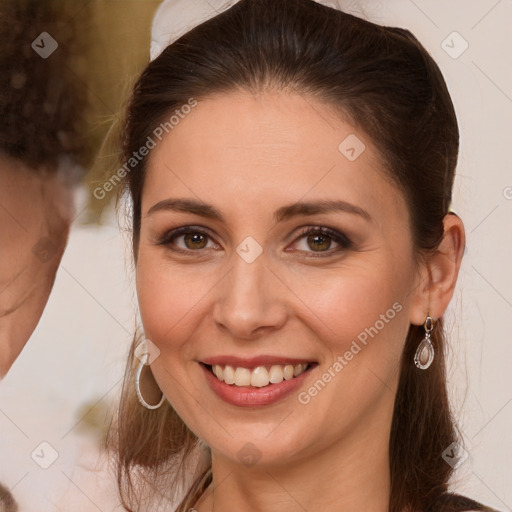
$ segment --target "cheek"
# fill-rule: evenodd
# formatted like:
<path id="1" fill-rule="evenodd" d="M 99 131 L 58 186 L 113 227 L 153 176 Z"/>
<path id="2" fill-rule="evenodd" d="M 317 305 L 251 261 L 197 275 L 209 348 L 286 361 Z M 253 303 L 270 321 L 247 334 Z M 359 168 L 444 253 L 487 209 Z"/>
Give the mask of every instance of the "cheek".
<path id="1" fill-rule="evenodd" d="M 364 266 L 340 269 L 322 275 L 322 279 L 298 279 L 294 286 L 303 301 L 310 309 L 309 313 L 311 328 L 324 342 L 329 349 L 333 359 L 351 349 L 354 341 L 365 351 L 365 356 L 356 358 L 368 363 L 374 360 L 377 368 L 387 361 L 394 365 L 402 349 L 403 342 L 409 325 L 408 321 L 406 300 L 408 287 L 408 272 L 405 266 L 399 273 L 394 265 Z"/>
<path id="2" fill-rule="evenodd" d="M 168 351 L 177 350 L 188 339 L 196 324 L 196 320 L 201 318 L 205 295 L 211 287 L 207 278 L 198 279 L 198 272 L 191 267 L 176 269 L 166 262 L 162 262 L 162 258 L 153 256 L 150 251 L 146 252 L 141 248 L 137 265 L 137 293 L 142 322 L 144 327 L 146 337 L 155 343 L 161 351 Z"/>

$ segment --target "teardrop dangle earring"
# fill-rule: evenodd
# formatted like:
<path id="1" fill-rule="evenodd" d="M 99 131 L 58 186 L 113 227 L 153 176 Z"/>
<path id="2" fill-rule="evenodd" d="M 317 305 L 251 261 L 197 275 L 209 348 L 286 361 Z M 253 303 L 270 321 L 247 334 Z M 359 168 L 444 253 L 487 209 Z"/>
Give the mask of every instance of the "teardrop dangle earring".
<path id="1" fill-rule="evenodd" d="M 434 358 L 434 349 L 431 340 L 431 333 L 433 330 L 433 320 L 428 313 L 424 324 L 425 336 L 419 345 L 416 351 L 414 358 L 414 362 L 416 366 L 420 369 L 425 370 L 431 365 Z"/>

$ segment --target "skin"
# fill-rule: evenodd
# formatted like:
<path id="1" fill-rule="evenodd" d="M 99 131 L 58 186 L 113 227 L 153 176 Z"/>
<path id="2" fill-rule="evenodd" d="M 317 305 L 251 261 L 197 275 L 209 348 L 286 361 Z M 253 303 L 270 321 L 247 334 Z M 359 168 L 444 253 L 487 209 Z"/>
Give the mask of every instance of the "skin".
<path id="1" fill-rule="evenodd" d="M 50 294 L 67 241 L 70 226 L 74 212 L 72 190 L 58 178 L 57 172 L 47 173 L 43 170 L 31 169 L 19 161 L 0 155 L 0 374 L 0 378 L 4 377 L 24 347 L 38 323 Z"/>
<path id="2" fill-rule="evenodd" d="M 407 206 L 401 193 L 382 172 L 382 160 L 373 144 L 360 129 L 334 116 L 331 109 L 310 98 L 270 91 L 258 96 L 239 92 L 205 99 L 151 152 L 143 193 L 140 240 L 137 252 L 137 293 L 146 336 L 161 350 L 151 367 L 157 383 L 183 420 L 212 450 L 213 485 L 194 507 L 200 512 L 213 510 L 280 511 L 313 510 L 354 512 L 387 510 L 390 485 L 388 446 L 400 357 L 410 323 L 422 326 L 428 311 L 435 320 L 443 314 L 453 294 L 464 245 L 464 228 L 458 216 L 445 217 L 445 236 L 437 252 L 426 262 L 414 255 Z M 198 362 L 208 357 L 225 354 L 249 357 L 267 354 L 317 361 L 299 391 L 307 390 L 368 326 L 372 326 L 396 302 L 402 309 L 307 405 L 299 403 L 296 392 L 269 406 L 244 408 L 224 403 L 209 387 Z M 339 211 L 297 216 L 276 222 L 272 214 L 284 205 L 321 200 L 342 200 L 365 210 L 371 218 Z M 155 204 L 173 197 L 208 202 L 222 213 L 222 222 L 186 211 L 160 210 L 148 213 Z M 329 227 L 347 236 L 353 244 L 344 248 L 331 239 L 330 256 L 322 256 L 301 232 L 303 226 Z M 160 245 L 167 232 L 183 226 L 201 227 L 211 233 L 202 249 L 179 236 Z M 355 134 L 367 149 L 352 163 L 337 148 L 349 134 Z M 263 247 L 263 253 L 251 264 L 240 257 L 235 248 L 249 235 Z M 256 465 L 245 466 L 237 456 L 247 442 L 254 444 L 261 458 Z"/>

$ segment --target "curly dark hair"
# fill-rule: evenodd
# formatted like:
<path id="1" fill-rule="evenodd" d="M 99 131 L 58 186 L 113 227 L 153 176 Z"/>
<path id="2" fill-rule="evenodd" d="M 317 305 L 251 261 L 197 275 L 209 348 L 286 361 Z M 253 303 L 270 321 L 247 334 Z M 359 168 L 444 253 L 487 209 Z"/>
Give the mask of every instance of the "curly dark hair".
<path id="1" fill-rule="evenodd" d="M 51 171 L 56 169 L 62 156 L 83 165 L 85 161 L 86 145 L 84 134 L 84 110 L 86 103 L 85 87 L 72 69 L 72 61 L 80 52 L 84 42 L 82 32 L 78 31 L 73 17 L 70 13 L 70 3 L 63 0 L 3 0 L 0 4 L 0 104 L 0 153 L 20 160 L 33 169 L 45 168 Z M 36 52 L 32 44 L 44 45 L 40 38 L 45 32 L 57 42 L 58 48 L 45 58 Z M 75 14 L 81 2 L 73 2 Z"/>
<path id="2" fill-rule="evenodd" d="M 9 490 L 0 484 L 0 512 L 18 512 L 18 507 L 11 494 Z"/>

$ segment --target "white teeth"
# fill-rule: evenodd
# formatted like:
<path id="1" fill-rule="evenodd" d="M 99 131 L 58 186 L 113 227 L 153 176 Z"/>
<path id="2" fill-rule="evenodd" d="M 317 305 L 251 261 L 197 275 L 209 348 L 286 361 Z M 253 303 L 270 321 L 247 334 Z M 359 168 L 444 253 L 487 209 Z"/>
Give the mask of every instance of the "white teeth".
<path id="1" fill-rule="evenodd" d="M 277 384 L 283 381 L 284 377 L 283 367 L 279 365 L 274 365 L 270 368 L 269 375 L 269 382 L 274 383 L 272 384 Z"/>
<path id="2" fill-rule="evenodd" d="M 222 381 L 224 380 L 222 367 L 219 365 L 214 365 L 212 368 L 214 373 L 220 381 Z"/>
<path id="3" fill-rule="evenodd" d="M 263 387 L 269 385 L 269 374 L 265 367 L 256 367 L 251 373 L 251 381 L 250 379 L 251 386 L 258 387 Z"/>
<path id="4" fill-rule="evenodd" d="M 293 378 L 294 376 L 294 369 L 293 365 L 287 365 L 284 367 L 283 374 L 285 380 L 289 380 Z"/>
<path id="5" fill-rule="evenodd" d="M 231 385 L 235 382 L 234 378 L 235 372 L 232 366 L 226 366 L 224 369 L 223 374 L 224 382 Z"/>
<path id="6" fill-rule="evenodd" d="M 234 384 L 237 386 L 249 386 L 251 383 L 251 372 L 248 368 L 237 367 L 235 371 L 234 378 Z"/>
<path id="7" fill-rule="evenodd" d="M 268 369 L 264 366 L 257 367 L 251 370 L 243 367 L 238 367 L 234 368 L 228 365 L 224 367 L 220 365 L 212 365 L 212 373 L 220 380 L 230 385 L 243 386 L 264 387 L 270 384 L 278 384 L 285 380 L 289 380 L 302 374 L 307 369 L 308 365 L 304 363 L 295 365 L 273 365 Z"/>

